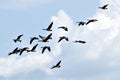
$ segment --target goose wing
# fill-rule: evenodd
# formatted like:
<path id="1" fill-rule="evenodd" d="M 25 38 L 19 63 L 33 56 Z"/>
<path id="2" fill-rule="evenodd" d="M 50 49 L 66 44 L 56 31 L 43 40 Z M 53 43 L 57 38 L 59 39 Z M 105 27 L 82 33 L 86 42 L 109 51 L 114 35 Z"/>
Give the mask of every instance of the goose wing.
<path id="1" fill-rule="evenodd" d="M 107 4 L 102 7 L 105 8 L 109 5 Z"/>
<path id="2" fill-rule="evenodd" d="M 53 22 L 51 22 L 47 29 L 48 30 L 50 30 L 52 28 Z"/>
<path id="3" fill-rule="evenodd" d="M 30 44 L 32 44 L 33 40 L 35 40 L 36 38 L 36 40 L 40 38 L 34 37 L 30 39 Z"/>
<path id="4" fill-rule="evenodd" d="M 49 46 L 47 47 L 48 51 L 51 51 L 51 48 Z"/>
<path id="5" fill-rule="evenodd" d="M 65 38 L 61 37 L 60 38 L 58 41 L 58 43 L 63 39 Z"/>
<path id="6" fill-rule="evenodd" d="M 61 62 L 61 60 L 55 65 L 58 66 L 59 66 Z"/>
<path id="7" fill-rule="evenodd" d="M 49 40 L 51 38 L 52 34 L 51 32 L 44 40 L 45 41 Z"/>
<path id="8" fill-rule="evenodd" d="M 46 37 L 44 37 L 40 35 L 39 34 L 39 38 L 41 38 L 42 40 Z"/>
<path id="9" fill-rule="evenodd" d="M 46 48 L 47 47 L 43 47 L 42 51 L 42 55 L 43 54 Z"/>
<path id="10" fill-rule="evenodd" d="M 18 36 L 17 39 L 19 39 L 24 35 L 22 34 Z"/>
<path id="11" fill-rule="evenodd" d="M 34 47 L 33 45 L 33 49 L 32 47 L 31 51 L 34 51 L 38 45 L 37 43 Z"/>

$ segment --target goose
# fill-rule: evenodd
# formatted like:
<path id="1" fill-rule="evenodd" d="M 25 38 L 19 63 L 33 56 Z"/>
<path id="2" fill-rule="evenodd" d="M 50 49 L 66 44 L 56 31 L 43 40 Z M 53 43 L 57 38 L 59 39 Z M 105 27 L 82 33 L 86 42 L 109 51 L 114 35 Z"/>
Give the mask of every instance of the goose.
<path id="1" fill-rule="evenodd" d="M 74 43 L 80 43 L 85 44 L 86 42 L 87 41 L 75 40 Z"/>
<path id="2" fill-rule="evenodd" d="M 23 41 L 19 39 L 24 35 L 22 34 L 20 35 L 15 39 L 13 39 L 16 44 L 16 42 L 20 42 Z"/>
<path id="3" fill-rule="evenodd" d="M 46 38 L 46 37 L 39 35 L 39 38 L 43 39 L 42 40 Z M 51 39 L 52 39 L 52 37 L 48 38 Z"/>
<path id="4" fill-rule="evenodd" d="M 31 45 L 34 40 L 38 40 L 40 38 L 34 37 L 30 37 L 31 39 L 30 38 L 30 43 Z"/>
<path id="5" fill-rule="evenodd" d="M 33 46 L 31 50 L 27 50 L 27 52 L 37 52 L 35 50 L 38 45 L 39 44 L 37 44 Z"/>
<path id="6" fill-rule="evenodd" d="M 49 26 L 48 27 L 48 28 L 42 30 L 51 31 L 52 31 L 51 28 L 52 28 L 53 22 L 51 22 Z"/>
<path id="7" fill-rule="evenodd" d="M 45 46 L 40 48 L 42 48 L 42 55 L 47 48 L 50 53 L 51 51 L 51 50 L 50 46 Z"/>
<path id="8" fill-rule="evenodd" d="M 18 54 L 16 53 L 20 52 L 20 49 L 17 48 L 19 47 L 16 48 L 11 52 L 7 55 Z"/>
<path id="9" fill-rule="evenodd" d="M 68 28 L 63 26 L 57 28 L 60 29 L 65 29 L 63 30 L 68 31 Z"/>
<path id="10" fill-rule="evenodd" d="M 61 60 L 55 65 L 54 64 L 52 68 L 51 66 L 51 69 L 58 68 L 62 67 L 60 66 Z"/>
<path id="11" fill-rule="evenodd" d="M 98 8 L 102 9 L 106 10 L 104 9 L 109 9 L 107 8 L 108 4 L 104 5 L 102 7 L 98 7 Z"/>
<path id="12" fill-rule="evenodd" d="M 41 40 L 39 41 L 42 42 L 50 42 L 47 40 L 51 39 L 52 33 L 49 34 L 49 35 Z"/>
<path id="13" fill-rule="evenodd" d="M 68 37 L 63 36 L 58 38 L 61 38 L 58 40 L 58 44 L 61 40 L 66 39 L 64 40 L 69 41 L 68 38 Z"/>
<path id="14" fill-rule="evenodd" d="M 88 22 L 85 24 L 87 25 L 92 22 L 95 22 L 99 20 L 95 19 L 91 19 L 89 20 L 88 18 Z"/>

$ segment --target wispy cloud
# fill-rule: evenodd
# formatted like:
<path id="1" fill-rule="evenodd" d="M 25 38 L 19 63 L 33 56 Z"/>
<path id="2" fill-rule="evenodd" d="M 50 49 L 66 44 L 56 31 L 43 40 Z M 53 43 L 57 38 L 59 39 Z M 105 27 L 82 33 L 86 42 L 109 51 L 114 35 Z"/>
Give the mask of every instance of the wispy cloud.
<path id="1" fill-rule="evenodd" d="M 35 7 L 37 7 L 41 5 L 50 3 L 52 0 L 3 0 L 5 1 L 0 1 L 0 8 L 8 9 L 17 10 L 21 10 L 30 8 Z"/>

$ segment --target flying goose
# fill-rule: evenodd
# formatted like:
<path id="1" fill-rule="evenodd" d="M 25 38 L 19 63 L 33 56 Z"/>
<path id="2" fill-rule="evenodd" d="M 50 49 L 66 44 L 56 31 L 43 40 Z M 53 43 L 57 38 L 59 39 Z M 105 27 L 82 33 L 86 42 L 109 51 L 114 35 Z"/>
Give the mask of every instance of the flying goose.
<path id="1" fill-rule="evenodd" d="M 16 48 L 11 52 L 7 55 L 18 54 L 16 53 L 20 52 L 20 49 L 17 48 L 19 47 Z"/>
<path id="2" fill-rule="evenodd" d="M 68 28 L 63 26 L 57 28 L 60 29 L 65 29 L 63 30 L 68 31 Z"/>
<path id="3" fill-rule="evenodd" d="M 63 36 L 58 38 L 61 38 L 58 40 L 58 44 L 61 40 L 66 39 L 64 40 L 69 41 L 68 38 L 68 37 Z"/>
<path id="4" fill-rule="evenodd" d="M 48 27 L 48 28 L 42 30 L 51 31 L 52 31 L 51 28 L 52 28 L 53 22 L 51 22 L 49 26 Z"/>
<path id="5" fill-rule="evenodd" d="M 40 38 L 34 37 L 30 37 L 31 39 L 30 38 L 30 43 L 31 45 L 34 40 L 38 40 Z"/>
<path id="6" fill-rule="evenodd" d="M 45 46 L 40 48 L 42 48 L 42 55 L 47 48 L 50 53 L 51 51 L 51 50 L 50 46 Z"/>
<path id="7" fill-rule="evenodd" d="M 42 40 L 46 38 L 46 37 L 39 35 L 39 38 L 43 39 Z M 48 38 L 51 39 L 52 39 L 52 37 Z"/>
<path id="8" fill-rule="evenodd" d="M 20 42 L 23 41 L 19 39 L 24 35 L 22 34 L 20 35 L 15 39 L 13 39 L 16 44 L 16 42 Z"/>
<path id="9" fill-rule="evenodd" d="M 87 41 L 75 40 L 74 43 L 80 43 L 85 44 L 86 42 Z"/>
<path id="10" fill-rule="evenodd" d="M 98 8 L 102 9 L 106 10 L 104 9 L 109 9 L 107 8 L 108 4 L 104 5 L 102 7 L 98 7 Z"/>
<path id="11" fill-rule="evenodd" d="M 27 52 L 37 52 L 35 50 L 38 45 L 39 44 L 37 44 L 33 46 L 31 50 L 27 50 Z"/>
<path id="12" fill-rule="evenodd" d="M 89 20 L 88 18 L 88 22 L 85 24 L 87 25 L 92 22 L 95 22 L 99 20 L 95 19 L 91 19 Z"/>
<path id="13" fill-rule="evenodd" d="M 51 69 L 58 68 L 62 67 L 60 66 L 61 60 L 55 65 L 54 64 L 52 68 L 51 66 Z"/>
<path id="14" fill-rule="evenodd" d="M 43 38 L 41 38 L 43 39 L 39 41 L 41 42 L 50 42 L 47 40 L 51 39 L 52 33 L 50 33 L 47 37 Z"/>

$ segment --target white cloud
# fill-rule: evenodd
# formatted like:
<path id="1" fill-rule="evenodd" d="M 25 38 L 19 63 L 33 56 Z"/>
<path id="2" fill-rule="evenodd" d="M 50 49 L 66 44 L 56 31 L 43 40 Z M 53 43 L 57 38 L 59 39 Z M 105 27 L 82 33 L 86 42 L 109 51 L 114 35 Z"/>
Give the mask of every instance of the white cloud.
<path id="1" fill-rule="evenodd" d="M 36 7 L 41 5 L 50 3 L 52 1 L 50 0 L 3 0 L 5 1 L 0 1 L 0 8 L 10 9 L 15 10 L 21 10 L 33 7 Z"/>
<path id="2" fill-rule="evenodd" d="M 17 59 L 15 56 L 6 58 L 0 58 L 0 66 L 1 64 L 0 69 L 1 72 L 0 73 L 1 76 L 8 77 L 15 76 L 16 75 L 24 72 L 25 73 L 29 73 L 27 72 L 33 71 L 37 69 L 40 70 L 38 69 L 42 70 L 46 70 L 48 68 L 44 67 L 53 60 L 52 59 L 49 55 L 41 55 L 40 53 L 38 54 L 32 54 L 25 57 L 21 57 L 20 59 Z M 44 56 L 44 60 L 43 58 Z"/>
<path id="3" fill-rule="evenodd" d="M 96 38 L 94 37 L 99 38 L 95 41 L 93 41 L 93 45 L 91 45 L 95 47 L 92 47 L 93 49 L 88 50 L 88 52 L 87 56 L 94 56 L 94 58 L 99 57 L 100 57 L 102 53 L 103 53 L 106 48 L 110 48 L 112 43 L 117 43 L 113 41 L 116 39 L 120 39 L 118 36 L 119 34 L 120 36 L 119 30 L 120 32 L 120 24 L 118 23 L 120 20 L 118 17 L 120 17 L 119 15 L 120 11 L 119 9 L 119 5 L 116 4 L 115 6 L 115 2 L 112 0 L 110 0 L 110 4 L 109 1 L 107 2 L 110 6 L 109 5 L 109 10 L 102 10 L 104 11 L 98 10 L 96 14 L 93 18 L 99 19 L 97 20 L 99 21 L 93 24 L 90 24 L 87 26 L 89 31 L 90 33 L 90 31 L 94 33 L 93 35 L 95 36 L 91 37 L 92 38 Z M 118 53 L 111 52 L 111 53 L 116 54 Z M 103 2 L 104 2 L 104 0 L 100 0 Z M 116 12 L 112 12 L 114 11 L 116 10 Z M 86 33 L 88 33 L 87 31 Z"/>

